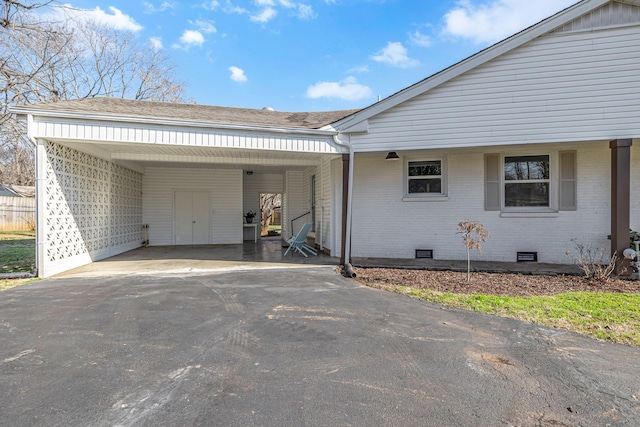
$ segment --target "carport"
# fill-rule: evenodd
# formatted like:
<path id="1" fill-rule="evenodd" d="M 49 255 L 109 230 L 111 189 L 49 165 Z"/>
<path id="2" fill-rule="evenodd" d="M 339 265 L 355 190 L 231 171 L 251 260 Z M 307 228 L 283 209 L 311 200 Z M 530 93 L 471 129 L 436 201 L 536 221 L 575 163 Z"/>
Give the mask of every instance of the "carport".
<path id="1" fill-rule="evenodd" d="M 141 101 L 99 98 L 17 107 L 12 110 L 26 119 L 29 137 L 37 149 L 37 263 L 39 276 L 46 277 L 143 246 L 240 245 L 247 237 L 242 213 L 259 209 L 258 196 L 261 192 L 282 193 L 282 237 L 293 235 L 304 222 L 314 222 L 314 228 L 310 236 L 317 246 L 333 256 L 339 256 L 340 249 L 343 163 L 342 154 L 348 151 L 335 137 L 336 132 L 325 126 L 353 112 L 297 113 Z"/>

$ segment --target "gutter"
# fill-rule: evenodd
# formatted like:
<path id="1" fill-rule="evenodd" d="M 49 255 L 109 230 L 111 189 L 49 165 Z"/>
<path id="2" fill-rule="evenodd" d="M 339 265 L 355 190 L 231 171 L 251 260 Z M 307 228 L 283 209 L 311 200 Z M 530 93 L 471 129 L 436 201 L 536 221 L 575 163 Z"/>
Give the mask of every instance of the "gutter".
<path id="1" fill-rule="evenodd" d="M 21 115 L 60 118 L 82 120 L 105 121 L 139 124 L 148 124 L 168 126 L 207 128 L 230 130 L 285 134 L 323 136 L 334 136 L 336 131 L 332 130 L 305 129 L 303 128 L 280 128 L 251 125 L 231 124 L 162 118 L 128 117 L 116 115 L 92 114 L 82 114 L 60 111 L 35 111 L 30 109 L 19 107 L 13 107 L 8 110 L 13 114 Z"/>
<path id="2" fill-rule="evenodd" d="M 354 158 L 354 147 L 349 143 L 340 141 L 339 132 L 333 135 L 333 139 L 336 144 L 349 149 L 349 170 L 348 185 L 347 204 L 346 227 L 346 231 L 343 237 L 345 240 L 345 250 L 344 257 L 345 261 L 344 266 L 344 271 L 348 273 L 350 277 L 355 277 L 350 263 L 351 241 L 351 230 L 352 206 L 353 184 Z"/>
<path id="3" fill-rule="evenodd" d="M 36 147 L 37 146 L 37 142 L 34 136 L 33 135 L 33 115 L 31 114 L 27 114 L 27 137 L 30 142 Z"/>

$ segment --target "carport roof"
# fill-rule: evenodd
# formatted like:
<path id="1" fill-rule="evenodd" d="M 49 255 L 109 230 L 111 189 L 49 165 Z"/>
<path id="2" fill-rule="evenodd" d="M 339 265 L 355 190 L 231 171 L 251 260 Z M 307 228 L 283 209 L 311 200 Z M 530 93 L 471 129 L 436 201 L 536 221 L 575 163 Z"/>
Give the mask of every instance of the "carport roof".
<path id="1" fill-rule="evenodd" d="M 119 117 L 147 119 L 166 119 L 225 124 L 245 125 L 265 127 L 300 129 L 319 129 L 354 113 L 360 110 L 344 110 L 320 112 L 282 112 L 269 109 L 255 109 L 150 101 L 145 101 L 115 98 L 89 98 L 76 100 L 63 101 L 16 107 L 11 110 L 17 113 L 46 114 L 83 115 Z"/>

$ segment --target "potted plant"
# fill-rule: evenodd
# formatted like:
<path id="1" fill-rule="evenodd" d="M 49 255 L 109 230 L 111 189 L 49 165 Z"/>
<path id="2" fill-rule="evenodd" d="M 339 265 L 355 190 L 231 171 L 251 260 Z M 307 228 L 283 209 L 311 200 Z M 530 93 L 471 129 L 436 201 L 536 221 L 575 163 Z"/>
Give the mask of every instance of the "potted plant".
<path id="1" fill-rule="evenodd" d="M 248 224 L 252 223 L 253 219 L 256 215 L 256 212 L 250 210 L 246 212 L 244 216 L 247 224 Z"/>

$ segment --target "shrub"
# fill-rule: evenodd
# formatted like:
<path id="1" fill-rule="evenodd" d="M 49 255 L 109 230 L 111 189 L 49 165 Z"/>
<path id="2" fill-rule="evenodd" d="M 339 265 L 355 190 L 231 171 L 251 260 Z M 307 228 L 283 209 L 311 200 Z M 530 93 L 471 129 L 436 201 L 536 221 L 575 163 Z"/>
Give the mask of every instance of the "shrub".
<path id="1" fill-rule="evenodd" d="M 569 250 L 567 253 L 580 268 L 587 278 L 601 281 L 605 281 L 609 279 L 615 270 L 616 262 L 618 257 L 615 251 L 610 258 L 606 256 L 606 248 L 593 245 L 581 243 L 575 238 L 571 240 L 574 244 L 577 252 L 574 256 Z"/>

